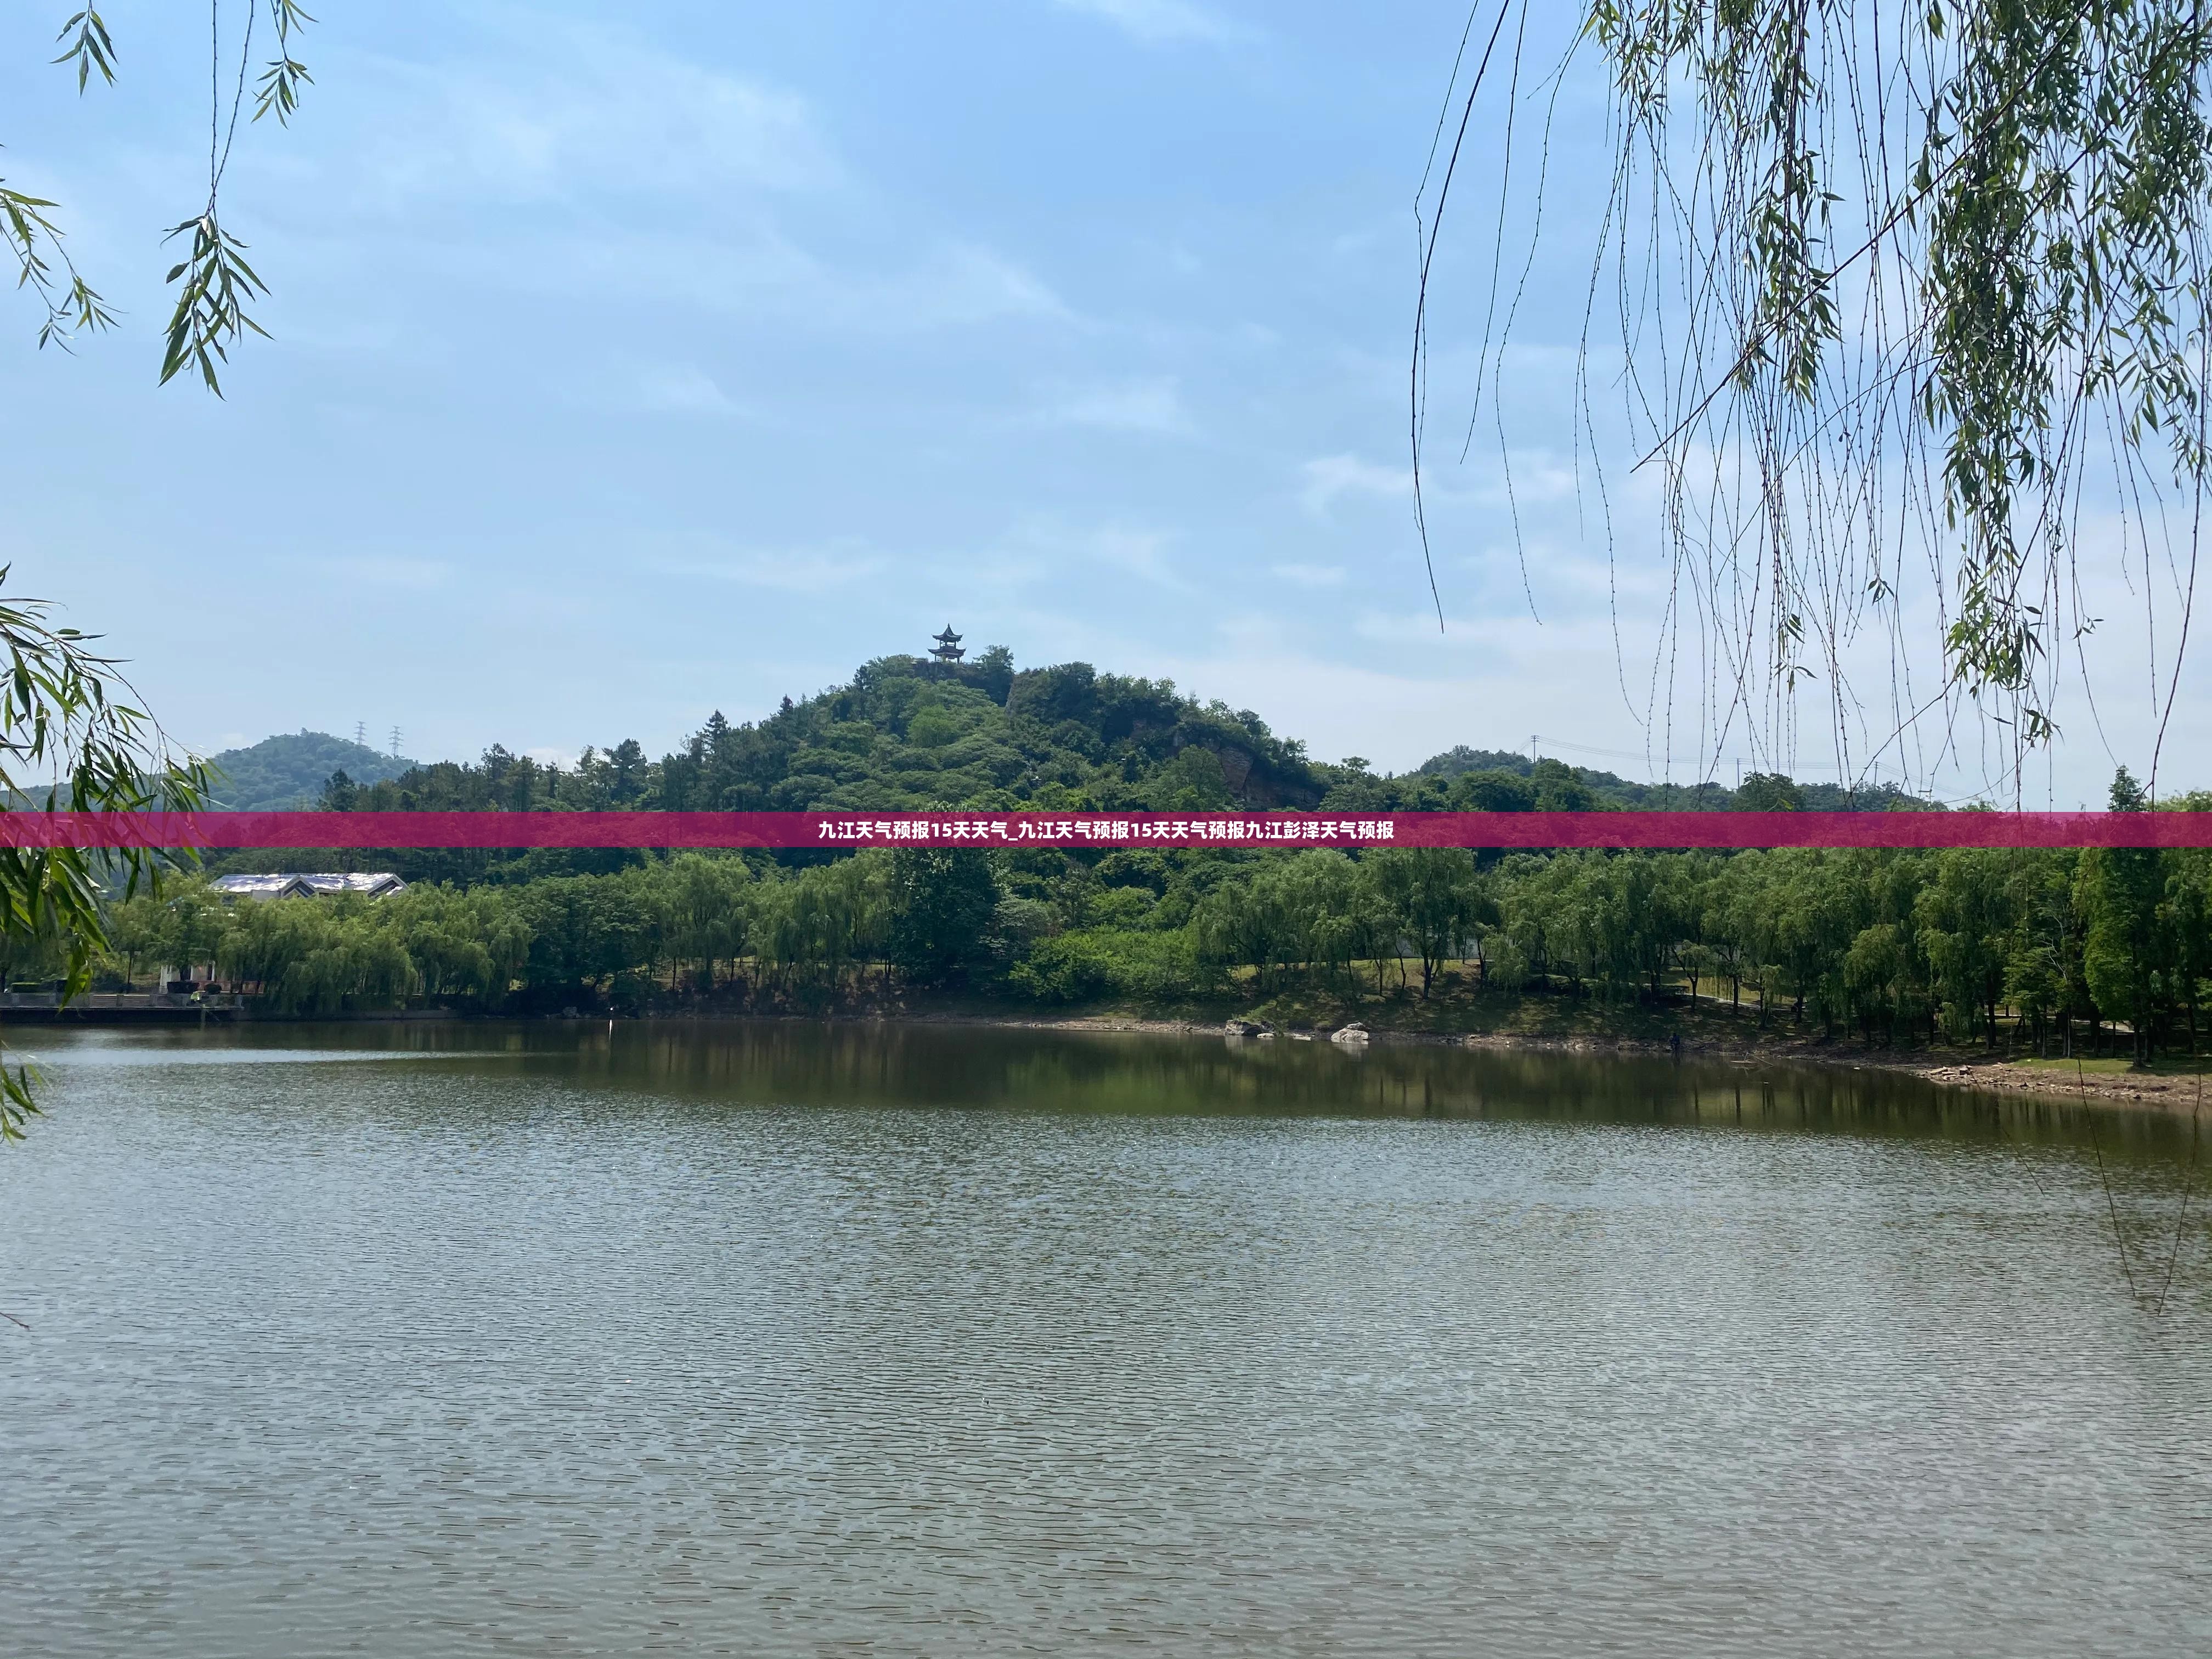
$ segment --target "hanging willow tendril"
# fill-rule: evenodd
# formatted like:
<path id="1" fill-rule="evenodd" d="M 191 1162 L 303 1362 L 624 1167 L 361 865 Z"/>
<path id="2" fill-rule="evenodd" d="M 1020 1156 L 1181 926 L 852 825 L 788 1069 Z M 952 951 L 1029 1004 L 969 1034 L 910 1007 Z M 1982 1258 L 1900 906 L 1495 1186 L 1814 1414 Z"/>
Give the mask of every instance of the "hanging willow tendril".
<path id="1" fill-rule="evenodd" d="M 160 379 L 163 385 L 188 366 L 196 366 L 210 392 L 222 396 L 216 361 L 228 362 L 228 347 L 248 331 L 267 336 L 246 309 L 247 303 L 267 293 L 266 287 L 243 256 L 246 245 L 222 228 L 217 204 L 245 97 L 256 10 L 249 5 L 226 125 L 223 117 L 221 0 L 210 0 L 210 125 L 208 198 L 201 213 L 170 229 L 164 240 L 190 235 L 188 257 L 171 268 L 165 280 L 179 287 L 169 327 Z"/>
<path id="2" fill-rule="evenodd" d="M 1600 438 L 1593 386 L 1612 388 L 1656 490 L 1674 596 L 1654 651 L 1655 714 L 1670 714 L 1676 647 L 1698 659 L 1700 740 L 1711 755 L 1732 735 L 1785 760 L 1800 687 L 1822 685 L 1846 778 L 1902 750 L 1923 712 L 1980 710 L 2002 727 L 2008 775 L 2056 734 L 2061 674 L 2085 670 L 2092 576 L 2129 575 L 2169 667 L 2185 647 L 2206 483 L 2212 355 L 2206 324 L 2206 229 L 2212 201 L 2212 21 L 2199 0 L 1584 0 L 1562 63 L 1512 68 L 1511 85 L 1558 88 L 1577 66 L 1601 69 L 1611 113 L 1609 187 L 1545 217 L 1553 117 L 1543 114 L 1534 183 L 1515 156 L 1519 94 L 1491 95 L 1510 157 L 1493 225 L 1498 244 L 1569 222 L 1590 250 L 1577 448 Z M 1493 408 L 1520 289 L 1510 266 L 1493 259 L 1480 383 Z M 1846 659 L 1865 644 L 1891 664 L 1886 708 L 1853 686 Z M 1547 14 L 1525 0 L 1498 0 L 1496 28 L 1515 40 Z M 2118 546 L 2084 547 L 2085 509 L 2115 516 Z M 1416 465 L 1423 415 L 1425 335 L 1416 333 Z M 2168 709 L 2179 684 L 2152 666 Z"/>
<path id="3" fill-rule="evenodd" d="M 270 15 L 278 37 L 280 50 L 278 58 L 270 61 L 257 83 L 254 121 L 270 114 L 275 114 L 281 125 L 287 125 L 298 105 L 301 87 L 313 82 L 305 64 L 290 57 L 292 34 L 314 19 L 292 0 L 271 0 Z"/>
<path id="4" fill-rule="evenodd" d="M 222 229 L 212 198 L 204 214 L 172 229 L 169 237 L 191 234 L 190 256 L 172 268 L 166 280 L 173 283 L 183 278 L 171 323 L 160 379 L 165 384 L 186 366 L 197 366 L 209 390 L 222 396 L 216 362 L 228 362 L 228 346 L 248 331 L 267 338 L 266 331 L 246 312 L 246 302 L 267 293 L 266 287 L 243 257 L 245 245 Z"/>
<path id="5" fill-rule="evenodd" d="M 253 82 L 253 122 L 269 115 L 288 125 L 313 77 L 294 51 L 297 37 L 314 18 L 295 0 L 243 0 L 244 20 L 233 74 L 222 40 L 225 0 L 210 0 L 210 126 L 208 196 L 201 210 L 165 232 L 164 241 L 185 239 L 185 256 L 171 267 L 165 281 L 177 288 L 159 375 L 162 384 L 190 368 L 215 395 L 222 395 L 217 365 L 228 364 L 229 349 L 250 332 L 267 337 L 247 307 L 269 292 L 245 256 L 246 244 L 223 228 L 220 210 L 221 189 L 247 91 L 256 19 L 264 6 L 279 48 Z M 0 178 L 0 244 L 17 264 L 17 288 L 30 289 L 43 307 L 37 342 L 70 349 L 70 337 L 113 327 L 116 314 L 76 268 L 65 248 L 55 202 L 14 189 Z M 64 49 L 54 63 L 73 69 L 82 94 L 95 76 L 111 87 L 117 81 L 118 49 L 100 9 L 88 5 L 70 15 L 56 38 Z"/>

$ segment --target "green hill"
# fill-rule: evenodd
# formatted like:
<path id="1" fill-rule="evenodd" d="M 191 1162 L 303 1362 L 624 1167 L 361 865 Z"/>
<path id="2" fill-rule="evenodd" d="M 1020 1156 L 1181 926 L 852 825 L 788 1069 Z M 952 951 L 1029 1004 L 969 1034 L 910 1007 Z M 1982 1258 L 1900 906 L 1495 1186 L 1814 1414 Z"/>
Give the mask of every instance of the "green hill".
<path id="1" fill-rule="evenodd" d="M 364 745 L 331 735 L 302 729 L 299 733 L 272 736 L 248 747 L 223 751 L 210 759 L 218 774 L 214 798 L 219 808 L 239 811 L 276 811 L 314 806 L 332 774 L 342 770 L 356 781 L 372 783 L 402 775 L 419 764 L 409 758 L 380 753 Z"/>
<path id="2" fill-rule="evenodd" d="M 902 811 L 936 809 L 1167 811 L 1291 809 L 1359 812 L 1413 810 L 1511 811 L 1730 806 L 1735 793 L 1717 784 L 1687 787 L 1646 785 L 1551 759 L 1461 746 L 1403 775 L 1376 775 L 1362 762 L 1322 763 L 1250 710 L 1191 697 L 1171 684 L 1103 672 L 1081 661 L 1017 672 L 1010 652 L 996 647 L 956 667 L 901 655 L 866 663 L 846 683 L 744 724 L 716 714 L 676 750 L 654 760 L 635 739 L 585 750 L 578 766 L 555 770 L 495 744 L 477 763 L 443 762 L 412 769 L 378 756 L 379 772 L 348 774 L 359 787 L 322 799 L 343 810 L 685 810 Z M 1771 779 L 1806 806 L 1888 805 L 1894 790 L 1860 796 Z M 335 764 L 319 762 L 316 791 Z"/>

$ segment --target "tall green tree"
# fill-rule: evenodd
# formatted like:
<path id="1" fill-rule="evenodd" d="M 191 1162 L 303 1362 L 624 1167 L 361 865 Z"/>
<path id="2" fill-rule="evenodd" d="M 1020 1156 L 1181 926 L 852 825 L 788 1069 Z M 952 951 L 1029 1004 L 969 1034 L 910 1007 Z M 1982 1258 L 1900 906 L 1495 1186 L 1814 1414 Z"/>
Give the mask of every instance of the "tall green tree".
<path id="1" fill-rule="evenodd" d="M 1368 860 L 1376 891 L 1393 921 L 1420 959 L 1421 997 L 1429 999 L 1443 963 L 1467 953 L 1480 924 L 1492 915 L 1472 852 L 1460 848 L 1391 848 L 1372 854 Z"/>
<path id="2" fill-rule="evenodd" d="M 1929 960 L 1935 969 L 1936 994 L 1956 1036 L 1980 1035 L 1990 1046 L 1996 1042 L 1997 1009 L 2004 996 L 2014 952 L 2016 922 L 2008 855 L 1993 850 L 1960 848 L 1942 852 L 1934 860 L 1933 878 L 1919 895 L 1917 911 Z"/>
<path id="3" fill-rule="evenodd" d="M 2163 854 L 2154 848 L 2096 848 L 2082 857 L 2080 878 L 2087 921 L 2083 963 L 2088 988 L 2100 1011 L 2130 1023 L 2135 1064 L 2146 1066 L 2152 1057 L 2158 1011 L 2157 1000 L 2167 945 L 2161 908 L 2166 885 Z M 2148 810 L 2148 793 L 2124 767 L 2117 773 L 2108 798 L 2111 811 L 2138 813 Z"/>
<path id="4" fill-rule="evenodd" d="M 1795 811 L 1804 810 L 1803 790 L 1786 775 L 1755 771 L 1747 775 L 1735 793 L 1735 804 L 1737 810 L 1750 811 Z"/>
<path id="5" fill-rule="evenodd" d="M 959 848 L 897 848 L 891 860 L 889 945 L 891 958 L 904 973 L 922 983 L 942 984 L 958 978 L 983 957 L 1000 895 L 989 857 L 978 849 Z"/>

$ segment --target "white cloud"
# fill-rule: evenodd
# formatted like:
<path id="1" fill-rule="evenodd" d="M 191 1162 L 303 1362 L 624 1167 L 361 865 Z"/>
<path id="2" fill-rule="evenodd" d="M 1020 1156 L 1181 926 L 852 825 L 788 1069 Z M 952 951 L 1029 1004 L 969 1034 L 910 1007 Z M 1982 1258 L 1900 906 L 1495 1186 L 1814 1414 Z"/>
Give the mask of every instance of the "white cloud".
<path id="1" fill-rule="evenodd" d="M 845 336 L 900 337 L 1011 321 L 1065 321 L 1073 315 L 1052 289 L 1024 267 L 985 246 L 951 239 L 888 249 L 877 268 L 822 259 L 773 225 L 750 222 L 714 234 L 610 232 L 599 226 L 549 228 L 491 250 L 460 241 L 422 243 L 417 258 L 447 280 L 461 267 L 487 289 L 576 298 L 609 306 L 678 305 Z"/>
<path id="2" fill-rule="evenodd" d="M 1441 628 L 1434 607 L 1394 612 L 1370 610 L 1361 613 L 1350 629 L 1358 638 L 1389 647 L 1418 647 L 1431 650 L 1480 650 L 1495 658 L 1563 662 L 1570 653 L 1602 654 L 1608 665 L 1605 678 L 1609 689 L 1617 683 L 1613 669 L 1613 636 L 1608 618 L 1603 613 L 1539 625 L 1520 611 L 1469 616 L 1456 611 L 1448 599 Z"/>
<path id="3" fill-rule="evenodd" d="M 415 93 L 398 118 L 380 124 L 369 153 L 372 185 L 389 198 L 414 199 L 427 195 L 531 203 L 611 189 L 624 196 L 684 194 L 734 185 L 783 192 L 824 189 L 841 181 L 842 171 L 803 99 L 787 91 L 716 71 L 642 46 L 623 33 L 599 28 L 568 28 L 510 42 L 512 50 L 460 70 L 395 66 L 398 77 Z"/>
<path id="4" fill-rule="evenodd" d="M 394 589 L 422 591 L 444 586 L 454 574 L 453 567 L 446 562 L 405 556 L 343 556 L 328 561 L 331 568 L 349 581 Z"/>
<path id="5" fill-rule="evenodd" d="M 1451 471 L 1433 477 L 1424 469 L 1424 496 L 1443 494 L 1438 485 L 1483 505 L 1498 507 L 1516 504 L 1524 510 L 1534 504 L 1576 501 L 1586 481 L 1578 477 L 1571 462 L 1549 449 L 1509 451 L 1501 458 L 1494 454 L 1474 470 L 1477 477 L 1472 486 L 1456 483 Z M 1631 504 L 1616 490 L 1616 508 Z"/>
<path id="6" fill-rule="evenodd" d="M 406 295 L 555 297 L 576 309 L 578 332 L 631 331 L 644 315 L 664 334 L 679 326 L 667 312 L 687 307 L 778 328 L 853 337 L 907 337 L 948 330 L 1072 318 L 1054 286 L 1017 254 L 989 246 L 905 193 L 891 198 L 841 161 L 821 112 L 796 91 L 663 53 L 620 29 L 532 25 L 501 31 L 459 64 L 373 58 L 356 68 L 339 130 L 317 129 L 319 171 L 279 182 L 295 215 L 289 269 L 320 258 L 331 284 L 347 280 L 369 241 L 380 281 L 368 318 L 340 343 L 358 355 L 424 339 L 423 328 L 377 314 Z M 614 391 L 616 400 L 649 408 L 727 413 L 720 388 L 684 369 L 660 381 Z M 262 148 L 250 164 L 299 165 L 297 154 Z"/>
<path id="7" fill-rule="evenodd" d="M 1304 483 L 1299 498 L 1309 514 L 1322 514 L 1343 495 L 1354 494 L 1384 498 L 1410 496 L 1411 471 L 1403 466 L 1385 466 L 1364 460 L 1348 453 L 1308 460 L 1303 467 Z"/>
<path id="8" fill-rule="evenodd" d="M 650 367 L 638 371 L 632 391 L 637 406 L 648 411 L 718 415 L 739 413 L 740 408 L 713 378 L 694 366 Z"/>
<path id="9" fill-rule="evenodd" d="M 1045 412 L 1046 424 L 1087 427 L 1103 430 L 1170 435 L 1188 435 L 1195 428 L 1181 399 L 1178 383 L 1171 377 L 1135 380 L 1094 387 L 1073 393 Z"/>
<path id="10" fill-rule="evenodd" d="M 1292 562 L 1271 566 L 1271 573 L 1279 579 L 1301 587 L 1317 590 L 1341 586 L 1347 579 L 1347 571 L 1340 566 Z"/>
<path id="11" fill-rule="evenodd" d="M 896 329 L 918 325 L 945 326 L 981 323 L 1013 316 L 1064 319 L 1072 313 L 1048 284 L 1021 265 L 982 246 L 957 241 L 939 244 L 908 270 L 887 279 L 849 284 L 845 298 L 860 313 L 854 320 L 879 328 Z M 826 297 L 834 306 L 841 296 L 834 292 Z"/>
<path id="12" fill-rule="evenodd" d="M 1054 564 L 1073 561 L 1102 564 L 1176 592 L 1192 592 L 1192 584 L 1181 574 L 1170 555 L 1177 538 L 1170 532 L 1112 524 L 1079 530 L 1051 519 L 1034 519 L 1020 524 L 1011 532 L 995 558 L 1010 561 L 1018 580 L 1050 579 Z M 964 569 L 989 568 L 993 557 L 963 560 Z"/>
<path id="13" fill-rule="evenodd" d="M 1220 43 L 1245 34 L 1243 27 L 1183 0 L 1054 0 L 1060 9 L 1100 18 L 1146 44 L 1164 44 L 1188 40 Z"/>
<path id="14" fill-rule="evenodd" d="M 1091 533 L 1087 550 L 1095 559 L 1174 591 L 1188 591 L 1190 586 L 1176 571 L 1167 556 L 1170 538 L 1163 533 L 1107 528 Z"/>
<path id="15" fill-rule="evenodd" d="M 1398 216 L 1378 217 L 1370 219 L 1359 227 L 1340 233 L 1329 240 L 1328 246 L 1332 254 L 1340 258 L 1367 253 L 1382 246 L 1389 246 L 1394 252 L 1402 241 L 1404 233 L 1402 222 Z"/>
<path id="16" fill-rule="evenodd" d="M 790 593 L 817 594 L 843 588 L 877 574 L 885 567 L 883 557 L 864 552 L 857 542 L 841 540 L 812 548 L 761 549 L 648 557 L 646 567 L 663 575 L 697 578 Z"/>

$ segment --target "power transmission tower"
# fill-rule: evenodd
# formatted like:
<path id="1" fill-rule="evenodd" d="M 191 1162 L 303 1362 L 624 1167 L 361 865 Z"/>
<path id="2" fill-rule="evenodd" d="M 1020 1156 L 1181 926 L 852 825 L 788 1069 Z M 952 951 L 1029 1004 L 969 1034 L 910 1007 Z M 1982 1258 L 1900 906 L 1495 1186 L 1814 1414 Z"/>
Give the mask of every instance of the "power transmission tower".
<path id="1" fill-rule="evenodd" d="M 391 730 L 391 755 L 395 758 L 400 757 L 403 734 L 400 727 L 395 725 Z"/>
<path id="2" fill-rule="evenodd" d="M 364 720 L 356 720 L 356 742 L 358 746 L 366 748 L 366 725 Z"/>

